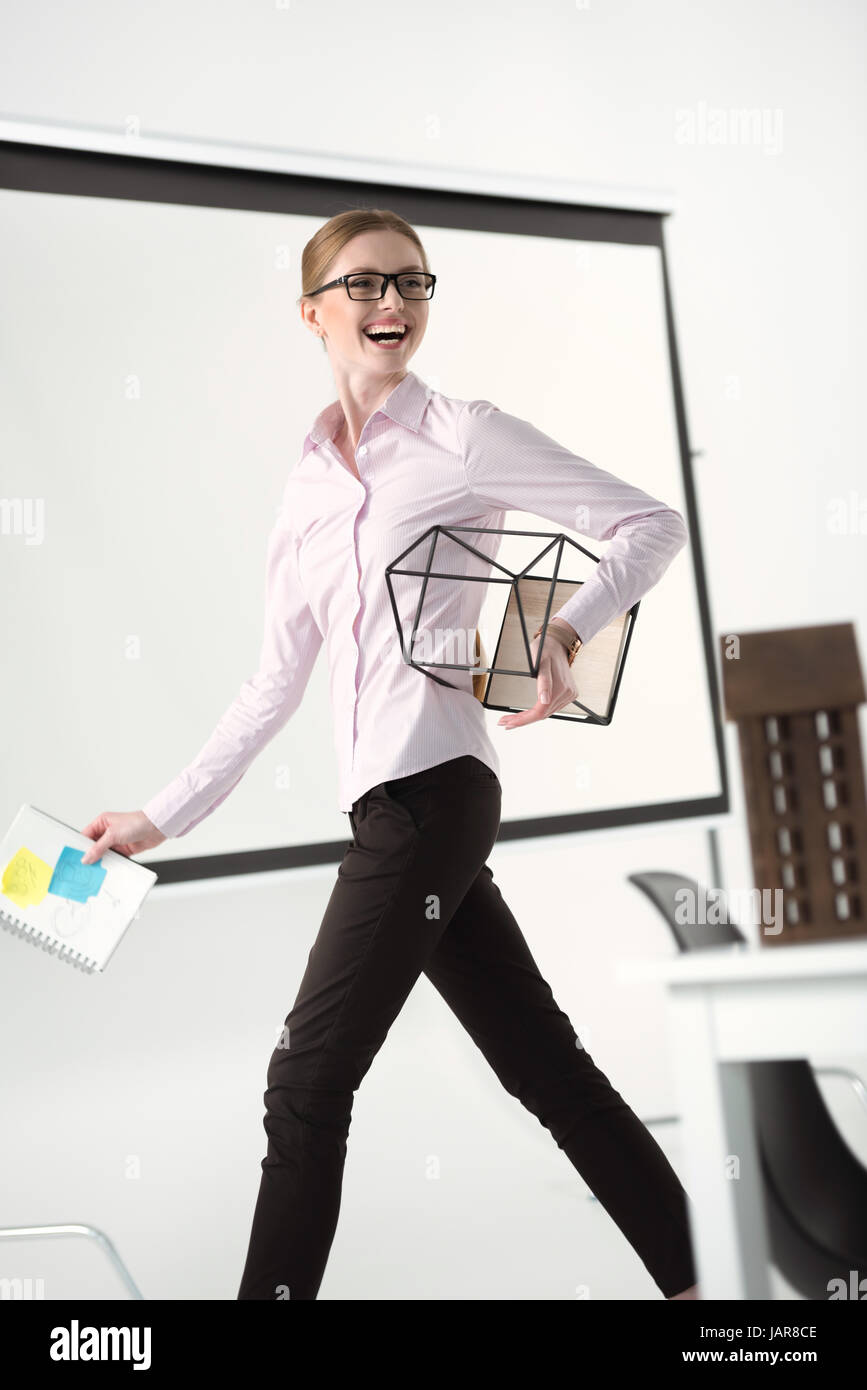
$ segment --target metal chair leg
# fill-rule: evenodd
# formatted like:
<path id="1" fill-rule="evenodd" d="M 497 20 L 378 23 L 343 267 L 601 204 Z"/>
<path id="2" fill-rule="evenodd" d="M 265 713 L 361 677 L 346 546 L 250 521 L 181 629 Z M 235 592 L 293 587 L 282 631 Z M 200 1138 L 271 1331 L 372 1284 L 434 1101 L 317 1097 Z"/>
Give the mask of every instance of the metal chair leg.
<path id="1" fill-rule="evenodd" d="M 105 1233 L 89 1224 L 66 1224 L 0 1228 L 0 1240 L 64 1237 L 85 1237 L 95 1242 L 103 1251 L 114 1266 L 133 1299 L 143 1299 L 142 1295 L 112 1242 Z"/>

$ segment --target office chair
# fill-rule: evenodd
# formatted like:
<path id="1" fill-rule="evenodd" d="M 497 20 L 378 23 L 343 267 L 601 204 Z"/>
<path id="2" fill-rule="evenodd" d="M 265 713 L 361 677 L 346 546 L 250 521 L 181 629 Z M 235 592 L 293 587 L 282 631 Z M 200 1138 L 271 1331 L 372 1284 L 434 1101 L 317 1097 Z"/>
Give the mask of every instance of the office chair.
<path id="1" fill-rule="evenodd" d="M 843 1140 L 828 1109 L 807 1058 L 748 1063 L 748 1077 L 761 1166 L 770 1256 L 784 1278 L 806 1298 L 828 1300 L 830 1280 L 843 1279 L 848 1291 L 852 1270 L 859 1281 L 867 1272 L 867 1169 Z M 696 900 L 701 888 L 694 880 L 680 874 L 660 871 L 630 874 L 627 879 L 648 897 L 666 920 L 680 952 L 711 948 L 747 940 L 737 926 L 729 922 L 699 925 L 677 921 L 678 893 L 685 890 Z M 815 1068 L 816 1074 L 843 1075 L 853 1086 L 860 1101 L 867 1109 L 867 1089 L 858 1075 L 845 1067 Z"/>

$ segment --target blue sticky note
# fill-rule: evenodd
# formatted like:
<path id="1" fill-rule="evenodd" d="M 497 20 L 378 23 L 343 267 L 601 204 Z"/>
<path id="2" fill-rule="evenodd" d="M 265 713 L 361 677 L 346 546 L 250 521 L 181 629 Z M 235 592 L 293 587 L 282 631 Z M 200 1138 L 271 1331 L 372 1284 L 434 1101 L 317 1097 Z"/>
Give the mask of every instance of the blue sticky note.
<path id="1" fill-rule="evenodd" d="M 55 866 L 48 888 L 48 892 L 82 903 L 98 893 L 107 872 L 99 863 L 85 865 L 81 862 L 84 851 L 66 845 L 62 850 Z"/>

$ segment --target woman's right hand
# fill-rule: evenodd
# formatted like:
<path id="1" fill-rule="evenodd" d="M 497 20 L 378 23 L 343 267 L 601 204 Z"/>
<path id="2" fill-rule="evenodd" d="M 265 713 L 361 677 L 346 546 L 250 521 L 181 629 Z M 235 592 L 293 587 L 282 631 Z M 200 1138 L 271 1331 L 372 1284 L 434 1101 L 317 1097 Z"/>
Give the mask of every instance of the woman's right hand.
<path id="1" fill-rule="evenodd" d="M 538 698 L 536 704 L 524 711 L 504 714 L 497 723 L 508 730 L 545 718 L 574 702 L 578 692 L 566 649 L 558 640 L 546 633 L 537 679 L 537 690 Z M 543 638 L 539 636 L 534 638 L 530 645 L 531 660 L 535 662 Z M 563 626 L 570 640 L 578 635 L 570 625 L 566 625 L 558 619 L 552 619 L 549 625 Z"/>
<path id="2" fill-rule="evenodd" d="M 127 856 L 134 855 L 155 847 L 168 837 L 155 827 L 142 810 L 130 812 L 104 812 L 92 820 L 81 832 L 96 842 L 82 856 L 82 864 L 95 863 L 108 849 Z"/>

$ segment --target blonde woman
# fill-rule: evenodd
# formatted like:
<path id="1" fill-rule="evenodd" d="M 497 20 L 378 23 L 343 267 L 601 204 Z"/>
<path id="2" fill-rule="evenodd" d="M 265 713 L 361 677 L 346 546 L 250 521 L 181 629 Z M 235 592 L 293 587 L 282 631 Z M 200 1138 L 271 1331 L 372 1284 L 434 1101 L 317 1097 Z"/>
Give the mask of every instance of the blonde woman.
<path id="1" fill-rule="evenodd" d="M 86 859 L 94 860 L 107 848 L 135 854 L 190 831 L 226 798 L 257 754 L 297 710 L 323 641 L 328 660 L 341 807 L 353 831 L 279 1044 L 270 1059 L 265 1093 L 267 1146 L 238 1299 L 316 1299 L 336 1229 L 354 1095 L 415 982 L 425 974 L 481 1050 L 503 1085 L 544 1125 L 637 1252 L 665 1298 L 697 1297 L 684 1189 L 653 1137 L 583 1048 L 567 1015 L 560 1009 L 486 863 L 500 825 L 499 763 L 469 671 L 449 671 L 450 687 L 393 658 L 395 631 L 384 567 L 434 524 L 502 528 L 508 508 L 523 509 L 572 529 L 579 505 L 593 536 L 612 542 L 592 576 L 552 618 L 541 657 L 536 707 L 498 720 L 508 730 L 547 717 L 574 699 L 570 655 L 656 584 L 688 537 L 680 513 L 575 455 L 530 424 L 483 400 L 457 400 L 432 389 L 408 368 L 425 335 L 436 281 L 417 231 L 395 212 L 347 210 L 322 225 L 303 250 L 301 320 L 327 352 L 338 397 L 316 416 L 288 479 L 280 513 L 268 541 L 265 631 L 259 665 L 194 761 L 136 813 L 102 813 L 85 830 L 96 842 Z M 466 632 L 476 629 L 484 585 L 466 582 L 440 597 L 437 624 Z"/>

